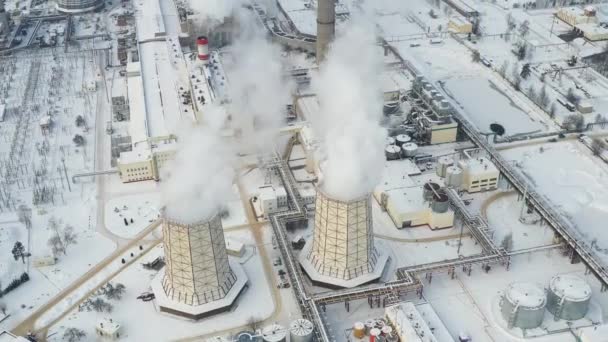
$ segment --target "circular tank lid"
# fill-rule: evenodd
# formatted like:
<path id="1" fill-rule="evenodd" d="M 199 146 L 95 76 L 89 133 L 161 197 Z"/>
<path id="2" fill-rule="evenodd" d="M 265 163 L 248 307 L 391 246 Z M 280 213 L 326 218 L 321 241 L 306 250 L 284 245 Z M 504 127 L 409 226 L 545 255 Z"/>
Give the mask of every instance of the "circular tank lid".
<path id="1" fill-rule="evenodd" d="M 287 333 L 286 329 L 282 326 L 278 324 L 273 324 L 266 327 L 262 330 L 262 335 L 264 340 L 272 342 L 275 341 L 280 341 L 284 339 L 286 337 Z"/>
<path id="2" fill-rule="evenodd" d="M 531 308 L 535 308 L 543 306 L 545 304 L 546 300 L 545 292 L 543 288 L 537 284 L 533 283 L 525 282 L 518 282 L 510 284 L 506 292 L 506 296 L 509 301 L 514 304 L 518 304 L 521 306 Z"/>
<path id="3" fill-rule="evenodd" d="M 387 137 L 386 139 L 386 143 L 387 145 L 391 145 L 395 144 L 395 138 L 391 137 Z"/>
<path id="4" fill-rule="evenodd" d="M 392 329 L 393 330 L 391 326 L 387 325 L 383 326 L 381 331 L 383 332 L 381 333 L 388 334 L 392 333 Z"/>
<path id="5" fill-rule="evenodd" d="M 396 136 L 396 140 L 402 143 L 405 143 L 411 141 L 411 137 L 409 135 L 405 134 L 401 134 Z"/>
<path id="6" fill-rule="evenodd" d="M 312 333 L 313 329 L 314 329 L 313 324 L 309 320 L 303 319 L 298 319 L 290 323 L 290 329 L 291 333 L 297 336 L 306 336 Z M 361 325 L 363 326 L 362 322 Z"/>
<path id="7" fill-rule="evenodd" d="M 459 174 L 462 173 L 462 169 L 460 167 L 451 165 L 453 166 L 448 166 L 446 170 L 447 173 L 455 174 Z"/>
<path id="8" fill-rule="evenodd" d="M 360 330 L 365 328 L 365 324 L 361 322 L 355 322 L 353 326 L 354 328 L 355 329 Z"/>
<path id="9" fill-rule="evenodd" d="M 399 146 L 395 145 L 390 145 L 385 148 L 386 152 L 391 153 L 398 153 L 402 150 L 401 149 Z"/>
<path id="10" fill-rule="evenodd" d="M 405 143 L 402 147 L 402 149 L 407 150 L 416 150 L 418 148 L 417 144 L 409 142 L 410 143 Z"/>
<path id="11" fill-rule="evenodd" d="M 370 331 L 370 336 L 379 336 L 381 334 L 381 330 L 377 328 L 372 328 Z"/>
<path id="12" fill-rule="evenodd" d="M 563 297 L 571 301 L 583 301 L 588 299 L 591 295 L 591 289 L 589 285 L 585 280 L 578 276 L 569 274 L 565 274 L 561 275 L 558 275 L 552 278 L 550 285 L 551 291 L 559 297 Z"/>

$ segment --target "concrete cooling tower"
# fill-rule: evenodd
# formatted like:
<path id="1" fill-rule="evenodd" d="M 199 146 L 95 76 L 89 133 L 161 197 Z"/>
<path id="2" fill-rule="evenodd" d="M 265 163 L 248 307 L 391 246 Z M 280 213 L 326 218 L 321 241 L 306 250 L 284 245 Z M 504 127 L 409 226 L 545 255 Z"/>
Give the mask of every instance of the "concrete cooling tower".
<path id="1" fill-rule="evenodd" d="M 352 287 L 373 281 L 379 278 L 387 262 L 388 254 L 382 249 L 377 249 L 374 244 L 372 224 L 371 201 L 371 195 L 366 195 L 360 198 L 348 201 L 344 201 L 333 199 L 318 188 L 317 191 L 313 239 L 306 244 L 301 254 L 300 263 L 313 282 L 330 287 L 344 288 Z"/>
<path id="2" fill-rule="evenodd" d="M 166 265 L 153 282 L 152 286 L 159 306 L 162 311 L 194 319 L 199 319 L 222 311 L 229 310 L 246 283 L 247 278 L 241 266 L 236 262 L 229 262 L 220 215 L 215 215 L 210 219 L 192 223 L 184 223 L 163 214 L 162 224 L 163 234 L 163 243 Z"/>
<path id="3" fill-rule="evenodd" d="M 66 13 L 81 13 L 94 10 L 100 8 L 104 5 L 104 0 L 57 0 L 57 7 L 58 11 Z"/>

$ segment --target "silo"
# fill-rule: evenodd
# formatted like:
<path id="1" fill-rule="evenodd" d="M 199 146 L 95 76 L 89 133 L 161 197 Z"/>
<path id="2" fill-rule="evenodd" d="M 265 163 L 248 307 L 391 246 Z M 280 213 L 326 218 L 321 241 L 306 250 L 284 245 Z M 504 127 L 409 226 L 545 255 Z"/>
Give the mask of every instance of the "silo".
<path id="1" fill-rule="evenodd" d="M 393 145 L 397 142 L 396 141 L 395 139 L 396 138 L 388 136 L 390 137 L 387 137 L 385 141 L 385 145 Z"/>
<path id="2" fill-rule="evenodd" d="M 553 277 L 550 282 L 547 298 L 547 310 L 555 316 L 555 319 L 576 320 L 583 318 L 587 313 L 592 292 L 588 283 L 583 279 L 575 275 L 567 274 L 564 274 Z"/>
<path id="3" fill-rule="evenodd" d="M 453 165 L 446 168 L 446 176 L 445 185 L 449 187 L 459 187 L 462 183 L 463 175 L 463 171 L 460 167 Z"/>
<path id="4" fill-rule="evenodd" d="M 404 157 L 409 158 L 416 156 L 418 148 L 418 145 L 414 143 L 410 142 L 409 142 L 402 145 L 402 152 L 404 156 Z"/>
<path id="5" fill-rule="evenodd" d="M 290 330 L 290 342 L 308 342 L 312 341 L 313 337 L 313 333 L 314 327 L 311 321 L 304 319 L 298 319 L 291 322 L 289 330 Z"/>
<path id="6" fill-rule="evenodd" d="M 398 145 L 389 145 L 385 147 L 385 155 L 387 160 L 396 160 L 401 159 L 402 150 L 401 149 Z"/>
<path id="7" fill-rule="evenodd" d="M 239 333 L 238 332 L 236 339 L 237 342 L 257 342 L 261 341 L 261 338 L 257 336 L 254 332 L 248 331 L 243 331 Z"/>
<path id="8" fill-rule="evenodd" d="M 395 137 L 396 143 L 397 145 L 401 147 L 405 144 L 410 142 L 411 141 L 411 137 L 409 135 L 405 134 L 400 134 Z"/>
<path id="9" fill-rule="evenodd" d="M 431 201 L 436 193 L 441 189 L 440 185 L 436 183 L 430 182 L 423 184 L 423 197 L 425 201 Z"/>
<path id="10" fill-rule="evenodd" d="M 501 312 L 503 317 L 508 324 L 509 328 L 516 327 L 523 329 L 531 329 L 539 327 L 542 323 L 546 304 L 546 298 L 545 291 L 541 286 L 534 283 L 523 282 L 511 283 L 501 299 Z"/>
<path id="11" fill-rule="evenodd" d="M 287 330 L 282 326 L 278 324 L 272 324 L 262 329 L 262 335 L 263 341 L 268 342 L 285 342 L 287 335 Z"/>
<path id="12" fill-rule="evenodd" d="M 57 0 L 57 10 L 61 12 L 68 13 L 81 13 L 94 10 L 99 8 L 104 5 L 104 1 L 100 0 Z"/>
<path id="13" fill-rule="evenodd" d="M 356 338 L 360 339 L 364 337 L 366 333 L 366 327 L 364 323 L 360 322 L 355 322 L 353 326 L 353 334 Z"/>
<path id="14" fill-rule="evenodd" d="M 443 156 L 438 159 L 436 167 L 436 174 L 441 177 L 446 177 L 446 172 L 448 167 L 454 164 L 454 160 L 451 157 L 447 156 Z"/>
<path id="15" fill-rule="evenodd" d="M 449 208 L 449 204 L 448 197 L 443 191 L 441 191 L 436 194 L 433 195 L 433 198 L 431 204 L 431 208 L 433 212 L 438 213 L 443 213 L 447 212 Z"/>

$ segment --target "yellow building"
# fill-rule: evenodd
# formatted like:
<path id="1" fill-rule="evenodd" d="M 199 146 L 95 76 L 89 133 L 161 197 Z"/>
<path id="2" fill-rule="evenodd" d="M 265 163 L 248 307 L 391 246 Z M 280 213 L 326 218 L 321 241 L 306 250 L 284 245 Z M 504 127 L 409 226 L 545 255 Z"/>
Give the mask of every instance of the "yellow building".
<path id="1" fill-rule="evenodd" d="M 472 32 L 473 27 L 471 22 L 470 22 L 464 18 L 459 16 L 458 16 L 450 18 L 448 24 L 448 30 L 455 33 L 467 34 Z"/>
<path id="2" fill-rule="evenodd" d="M 458 124 L 454 121 L 450 121 L 443 124 L 436 124 L 431 126 L 431 130 L 430 143 L 433 144 L 447 143 L 456 141 L 457 134 L 458 128 Z"/>
<path id="3" fill-rule="evenodd" d="M 465 190 L 470 193 L 471 193 L 496 189 L 498 180 L 500 173 L 495 165 L 485 157 L 481 157 L 477 158 L 471 158 L 459 161 L 459 166 L 463 171 L 463 181 L 461 187 L 461 189 Z"/>
<path id="4" fill-rule="evenodd" d="M 174 160 L 176 152 L 175 140 L 169 140 L 167 141 L 151 143 L 146 141 L 134 145 L 132 151 L 122 152 L 117 162 L 120 177 L 123 183 L 151 180 L 159 181 L 160 177 L 160 170 L 166 166 L 170 161 Z"/>
<path id="5" fill-rule="evenodd" d="M 575 25 L 575 30 L 583 34 L 584 38 L 590 41 L 599 41 L 608 40 L 608 29 L 600 26 L 595 23 L 586 23 L 580 24 Z"/>
<path id="6" fill-rule="evenodd" d="M 571 26 L 575 26 L 579 24 L 598 23 L 598 17 L 597 19 L 595 8 L 592 6 L 588 6 L 584 8 L 575 7 L 561 8 L 556 12 L 556 16 L 563 21 Z"/>

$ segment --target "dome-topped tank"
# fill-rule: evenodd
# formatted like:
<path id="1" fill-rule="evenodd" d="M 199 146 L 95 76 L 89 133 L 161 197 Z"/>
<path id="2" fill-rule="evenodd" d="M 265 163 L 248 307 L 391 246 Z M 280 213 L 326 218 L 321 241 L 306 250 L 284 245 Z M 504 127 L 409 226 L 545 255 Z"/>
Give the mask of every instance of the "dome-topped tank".
<path id="1" fill-rule="evenodd" d="M 454 159 L 449 156 L 443 156 L 438 158 L 436 168 L 436 174 L 441 177 L 446 177 L 446 172 L 448 167 L 454 164 Z"/>
<path id="2" fill-rule="evenodd" d="M 583 318 L 587 313 L 592 292 L 590 286 L 585 280 L 578 276 L 570 274 L 562 274 L 551 278 L 547 300 L 547 308 L 555 317 L 555 319 L 576 320 Z"/>
<path id="3" fill-rule="evenodd" d="M 311 321 L 304 319 L 299 319 L 292 321 L 289 328 L 290 332 L 290 342 L 308 342 L 312 341 L 313 337 L 313 333 L 314 327 Z"/>
<path id="4" fill-rule="evenodd" d="M 531 329 L 539 327 L 542 323 L 546 304 L 546 296 L 544 288 L 537 284 L 526 282 L 511 283 L 505 291 L 500 303 L 502 316 L 508 324 L 509 328 L 516 327 L 523 329 Z"/>

